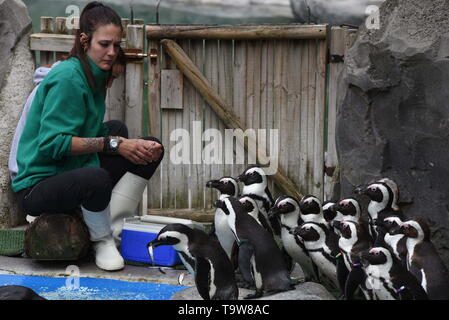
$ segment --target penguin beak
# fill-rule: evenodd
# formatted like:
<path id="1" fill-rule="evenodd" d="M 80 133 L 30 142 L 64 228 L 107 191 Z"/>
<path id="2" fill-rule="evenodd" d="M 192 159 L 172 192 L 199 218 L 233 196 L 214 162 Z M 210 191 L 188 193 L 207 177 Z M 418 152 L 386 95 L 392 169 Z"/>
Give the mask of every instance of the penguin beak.
<path id="1" fill-rule="evenodd" d="M 300 232 L 301 228 L 299 226 L 297 227 L 296 227 L 292 229 L 289 230 L 289 233 L 295 236 L 300 236 Z"/>
<path id="2" fill-rule="evenodd" d="M 151 248 L 150 247 L 154 249 L 155 248 L 161 245 L 164 245 L 164 242 L 159 240 L 157 238 L 153 240 L 147 244 L 147 249 Z"/>
<path id="3" fill-rule="evenodd" d="M 392 235 L 404 234 L 405 236 L 405 227 L 402 226 L 402 225 L 398 225 L 390 229 L 389 234 Z"/>
<path id="4" fill-rule="evenodd" d="M 237 175 L 236 180 L 239 182 L 245 182 L 246 180 L 246 175 L 244 174 L 242 174 L 238 176 Z"/>
<path id="5" fill-rule="evenodd" d="M 270 219 L 278 215 L 279 215 L 279 208 L 274 206 L 269 210 L 268 214 L 268 218 L 270 218 Z"/>
<path id="6" fill-rule="evenodd" d="M 211 180 L 206 183 L 206 187 L 211 188 L 217 188 L 220 184 L 219 180 Z"/>
<path id="7" fill-rule="evenodd" d="M 332 224 L 332 226 L 336 229 L 340 230 L 341 226 L 341 222 L 339 221 L 333 221 Z"/>
<path id="8" fill-rule="evenodd" d="M 366 194 L 367 188 L 364 186 L 361 186 L 357 187 L 356 190 L 355 188 L 353 192 L 355 193 L 353 194 L 362 195 Z"/>

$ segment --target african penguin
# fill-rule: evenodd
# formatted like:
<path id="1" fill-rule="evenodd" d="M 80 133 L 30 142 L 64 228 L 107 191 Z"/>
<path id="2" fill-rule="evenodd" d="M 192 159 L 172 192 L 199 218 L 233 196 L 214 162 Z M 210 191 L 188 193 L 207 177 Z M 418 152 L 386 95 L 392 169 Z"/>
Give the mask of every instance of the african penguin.
<path id="1" fill-rule="evenodd" d="M 407 256 L 407 263 L 409 271 L 417 278 L 426 292 L 430 300 L 449 300 L 449 273 L 430 238 L 430 228 L 424 220 L 419 218 L 415 218 L 402 223 L 398 232 L 404 234 L 406 238 Z"/>
<path id="2" fill-rule="evenodd" d="M 238 299 L 238 290 L 235 279 L 234 271 L 231 262 L 219 242 L 201 230 L 194 229 L 182 224 L 177 223 L 175 224 L 170 224 L 162 228 L 154 240 L 149 242 L 147 246 L 155 248 L 161 245 L 172 245 L 175 250 L 188 258 L 194 266 L 195 283 L 200 296 L 205 300 L 234 300 Z"/>
<path id="3" fill-rule="evenodd" d="M 256 292 L 245 297 L 245 299 L 262 297 L 264 293 L 271 294 L 293 289 L 289 276 L 287 267 L 283 258 L 280 250 L 270 233 L 266 230 L 250 216 L 248 214 L 243 204 L 237 198 L 229 197 L 222 200 L 216 200 L 215 206 L 221 208 L 227 216 L 229 225 L 234 235 L 239 246 L 248 246 L 253 250 L 254 254 L 251 260 L 253 276 L 256 288 Z"/>
<path id="4" fill-rule="evenodd" d="M 373 238 L 376 239 L 378 235 L 377 220 L 382 220 L 389 216 L 397 216 L 402 219 L 404 218 L 402 213 L 397 204 L 398 198 L 398 190 L 396 184 L 391 180 L 386 178 L 381 181 L 373 183 L 365 187 L 359 187 L 355 189 L 355 193 L 368 196 L 371 200 L 368 205 L 368 209 L 367 209 L 369 217 L 370 232 Z"/>
<path id="5" fill-rule="evenodd" d="M 400 263 L 388 249 L 383 247 L 374 247 L 360 253 L 361 261 L 367 277 L 367 281 L 371 284 L 374 294 L 378 300 L 427 300 L 427 294 L 413 275 L 404 267 Z"/>
<path id="6" fill-rule="evenodd" d="M 239 287 L 247 288 L 249 289 L 254 288 L 255 284 L 252 273 L 252 269 L 251 260 L 254 254 L 253 246 L 239 246 L 238 249 L 238 265 L 239 271 L 242 276 L 242 280 L 238 279 L 238 283 Z M 253 218 L 261 225 L 260 221 L 258 219 L 259 215 L 259 211 L 258 206 L 255 200 L 248 196 L 242 196 L 237 198 L 242 204 L 248 214 Z"/>
<path id="7" fill-rule="evenodd" d="M 228 258 L 232 260 L 233 252 L 235 249 L 235 239 L 231 231 L 227 222 L 227 218 L 221 209 L 217 208 L 215 212 L 214 219 L 214 230 L 218 240 L 228 256 Z M 211 188 L 217 189 L 219 193 L 219 200 L 229 196 L 238 196 L 239 191 L 239 187 L 237 182 L 234 178 L 230 177 L 223 177 L 218 180 L 211 180 L 207 182 L 206 187 Z"/>
<path id="8" fill-rule="evenodd" d="M 353 295 L 359 286 L 367 300 L 372 300 L 374 296 L 370 287 L 370 284 L 366 282 L 366 275 L 361 268 L 359 253 L 371 247 L 371 243 L 369 235 L 366 229 L 360 224 L 356 222 L 348 220 L 344 220 L 340 222 L 334 220 L 334 226 L 339 230 L 341 235 L 338 243 L 347 270 L 350 270 L 348 274 L 337 268 L 337 272 L 340 284 L 344 284 L 344 294 L 346 299 L 352 299 Z"/>
<path id="9" fill-rule="evenodd" d="M 407 238 L 403 234 L 395 232 L 401 227 L 402 221 L 399 217 L 394 216 L 386 217 L 383 221 L 377 220 L 378 229 L 382 228 L 384 231 L 383 241 L 386 247 L 390 249 L 391 251 L 404 267 L 407 267 L 407 251 L 406 242 Z"/>
<path id="10" fill-rule="evenodd" d="M 271 221 L 268 217 L 268 210 L 275 204 L 268 186 L 268 181 L 265 173 L 261 167 L 253 166 L 246 169 L 242 174 L 237 177 L 237 181 L 243 182 L 244 186 L 242 190 L 242 196 L 244 195 L 249 196 L 256 200 L 259 208 L 259 220 L 262 224 L 273 236 L 278 244 L 281 245 L 280 236 L 280 221 L 274 217 Z"/>
<path id="11" fill-rule="evenodd" d="M 300 237 L 304 243 L 306 249 L 311 258 L 322 274 L 332 281 L 333 284 L 336 288 L 340 287 L 337 276 L 336 261 L 336 255 L 338 254 L 339 250 L 337 239 L 333 237 L 333 232 L 321 224 L 319 224 L 312 222 L 308 222 L 291 230 L 291 233 Z"/>
<path id="12" fill-rule="evenodd" d="M 293 260 L 299 264 L 304 274 L 305 281 L 318 281 L 319 279 L 316 265 L 313 262 L 306 249 L 302 240 L 290 232 L 291 231 L 303 223 L 300 214 L 299 204 L 297 200 L 292 197 L 284 195 L 280 195 L 276 200 L 275 203 L 269 212 L 269 217 L 275 215 L 280 216 L 281 226 L 281 237 L 284 249 L 290 256 Z"/>

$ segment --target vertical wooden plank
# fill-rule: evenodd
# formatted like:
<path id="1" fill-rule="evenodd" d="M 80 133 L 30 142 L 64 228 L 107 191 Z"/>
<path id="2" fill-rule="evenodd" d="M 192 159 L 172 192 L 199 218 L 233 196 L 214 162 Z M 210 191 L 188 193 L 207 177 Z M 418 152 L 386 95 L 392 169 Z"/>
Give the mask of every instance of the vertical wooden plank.
<path id="1" fill-rule="evenodd" d="M 299 180 L 300 172 L 300 154 L 296 151 L 300 149 L 300 138 L 301 128 L 300 117 L 301 107 L 300 103 L 301 95 L 301 77 L 300 73 L 301 63 L 300 46 L 297 41 L 288 41 L 288 59 L 286 64 L 287 68 L 286 72 L 287 76 L 287 88 L 288 92 L 287 113 L 287 118 L 289 122 L 288 139 L 288 152 L 287 150 L 288 158 L 287 162 L 288 164 L 288 175 L 292 180 L 296 184 L 299 186 L 300 178 Z"/>
<path id="2" fill-rule="evenodd" d="M 313 193 L 317 195 L 322 200 L 324 196 L 324 190 L 323 186 L 324 182 L 324 130 L 326 95 L 326 72 L 327 44 L 326 40 L 316 40 L 317 52 L 316 81 L 315 121 L 315 135 L 314 139 L 315 143 L 314 156 L 313 185 Z"/>
<path id="3" fill-rule="evenodd" d="M 192 202 L 190 185 L 192 154 L 192 140 L 190 128 L 190 119 L 192 103 L 191 98 L 190 92 L 192 88 L 189 82 L 184 78 L 184 83 L 182 96 L 183 100 L 182 120 L 180 125 L 183 130 L 189 132 L 190 138 L 188 142 L 189 147 L 188 150 L 183 150 L 189 153 L 189 163 L 182 163 L 182 179 L 181 184 L 183 192 L 183 196 L 182 203 L 177 202 L 177 206 L 192 209 Z M 190 40 L 186 39 L 181 41 L 180 44 L 182 48 L 188 56 L 191 56 Z"/>
<path id="4" fill-rule="evenodd" d="M 247 86 L 247 76 L 246 69 L 247 57 L 246 41 L 234 41 L 234 69 L 233 74 L 234 84 L 233 88 L 234 96 L 233 100 L 234 112 L 239 119 L 243 126 L 247 126 L 246 119 L 246 108 L 247 100 L 246 102 L 247 92 L 246 94 Z M 247 163 L 246 153 L 244 159 L 235 158 L 234 172 L 238 175 L 243 173 Z M 243 146 L 238 145 L 238 141 L 236 148 L 243 148 Z"/>
<path id="5" fill-rule="evenodd" d="M 40 32 L 43 33 L 54 33 L 54 18 L 52 17 L 41 17 L 40 20 Z M 40 54 L 40 61 L 38 65 L 43 66 L 50 64 L 54 62 L 54 54 L 53 52 L 45 51 L 41 51 Z"/>
<path id="6" fill-rule="evenodd" d="M 335 129 L 337 110 L 338 86 L 338 78 L 345 63 L 341 62 L 330 62 L 329 67 L 328 94 L 327 130 L 327 143 L 325 155 L 325 164 L 326 170 L 324 174 L 324 200 L 329 200 L 333 199 L 333 189 L 335 184 L 334 177 L 335 171 L 337 167 L 338 161 L 335 139 Z M 340 27 L 333 27 L 331 31 L 330 55 L 336 55 L 341 56 L 345 54 L 345 30 Z"/>
<path id="7" fill-rule="evenodd" d="M 217 88 L 218 79 L 217 70 L 217 64 L 218 40 L 205 40 L 204 74 L 213 88 Z M 208 151 L 207 146 L 216 145 L 217 141 L 213 140 L 205 141 L 205 147 L 203 150 L 205 158 L 204 161 L 204 171 L 206 180 L 220 178 L 216 163 L 212 163 L 213 159 L 216 155 L 214 149 L 214 154 L 210 154 Z M 204 131 L 211 129 L 217 129 L 218 125 L 218 120 L 216 115 L 209 105 L 205 105 L 204 116 Z M 216 193 L 213 189 L 207 188 L 203 185 L 205 197 L 204 200 L 205 200 L 203 208 L 210 208 Z"/>
<path id="8" fill-rule="evenodd" d="M 274 90 L 275 60 L 276 40 L 269 40 L 267 43 L 267 53 L 266 60 L 265 64 L 267 68 L 267 76 L 266 99 L 266 125 L 267 129 L 271 129 L 280 130 L 274 120 L 275 119 L 274 114 L 276 112 L 276 108 L 274 102 Z M 267 141 L 267 145 L 269 150 L 275 150 L 273 151 L 276 156 L 280 155 L 278 151 L 273 149 L 274 147 L 271 142 L 269 134 L 268 132 Z M 271 190 L 273 194 L 278 192 L 274 183 L 271 179 L 269 185 Z"/>
<path id="9" fill-rule="evenodd" d="M 313 194 L 314 190 L 313 176 L 313 172 L 315 164 L 314 154 L 315 146 L 315 121 L 316 113 L 315 115 L 316 92 L 317 55 L 316 42 L 315 40 L 308 40 L 309 61 L 308 70 L 309 83 L 308 92 L 308 125 L 307 138 L 308 142 L 307 157 L 308 168 L 307 173 L 307 193 Z"/>
<path id="10" fill-rule="evenodd" d="M 301 92 L 300 135 L 300 165 L 299 184 L 300 190 L 304 195 L 308 193 L 307 174 L 309 166 L 307 161 L 308 143 L 309 143 L 307 135 L 308 129 L 308 106 L 309 84 L 308 70 L 309 60 L 308 42 L 302 39 L 301 44 Z"/>
<path id="11" fill-rule="evenodd" d="M 280 57 L 278 65 L 280 77 L 277 81 L 280 81 L 278 90 L 279 98 L 279 104 L 278 111 L 280 134 L 280 146 L 279 165 L 290 178 L 294 178 L 290 171 L 289 164 L 289 155 L 291 152 L 290 145 L 291 147 L 291 134 L 293 130 L 295 130 L 291 115 L 292 117 L 287 94 L 290 90 L 288 86 L 288 77 L 290 72 L 288 63 L 289 59 L 289 40 L 280 40 L 278 44 Z"/>
<path id="12" fill-rule="evenodd" d="M 153 49 L 157 54 L 157 58 L 148 62 L 148 79 L 149 83 L 148 88 L 148 107 L 149 135 L 159 138 L 163 143 L 161 135 L 161 124 L 160 101 L 160 95 L 161 51 L 159 41 L 155 40 L 149 39 L 148 44 L 148 53 Z M 162 197 L 161 193 L 162 175 L 161 167 L 159 166 L 149 184 L 148 190 L 149 208 L 162 208 Z M 165 147 L 164 162 L 169 156 L 169 149 Z"/>
<path id="13" fill-rule="evenodd" d="M 55 22 L 55 33 L 58 34 L 68 34 L 67 24 L 66 26 L 67 19 L 66 17 L 56 17 Z M 62 59 L 64 55 L 66 55 L 69 53 L 65 52 L 55 52 L 55 60 L 57 61 Z"/>
<path id="14" fill-rule="evenodd" d="M 204 187 L 207 181 L 204 172 L 204 166 L 202 158 L 202 152 L 204 144 L 201 136 L 204 130 L 204 119 L 205 105 L 202 98 L 195 88 L 192 85 L 190 93 L 192 104 L 190 111 L 192 142 L 192 161 L 190 186 L 192 202 L 192 208 L 204 208 L 205 202 L 204 198 L 205 194 L 205 190 Z M 191 57 L 196 66 L 202 71 L 204 71 L 204 40 L 191 40 L 190 44 L 191 48 Z"/>
<path id="15" fill-rule="evenodd" d="M 142 61 L 135 61 L 127 63 L 125 84 L 126 90 L 125 122 L 128 128 L 130 138 L 136 138 L 142 136 L 143 130 L 142 118 L 143 104 L 144 66 Z M 126 44 L 128 48 L 140 49 L 144 50 L 144 26 L 133 25 L 129 25 L 127 29 L 127 40 Z"/>
<path id="16" fill-rule="evenodd" d="M 255 130 L 256 138 L 257 139 L 258 131 L 261 127 L 260 113 L 261 109 L 261 63 L 262 45 L 262 41 L 258 40 L 254 40 L 256 41 L 251 41 L 253 45 L 253 55 L 252 59 L 254 62 L 254 68 L 252 77 L 253 79 L 253 95 L 252 104 L 253 102 L 252 127 L 249 127 Z M 258 146 L 254 146 L 256 154 Z M 254 164 L 256 164 L 256 159 L 254 159 Z"/>
<path id="17" fill-rule="evenodd" d="M 218 59 L 218 79 L 219 83 L 218 87 L 218 91 L 221 97 L 223 97 L 228 104 L 232 106 L 233 96 L 233 80 L 232 76 L 233 72 L 233 40 L 220 40 L 219 44 Z M 233 163 L 226 163 L 226 157 L 224 151 L 222 156 L 223 162 L 223 176 L 234 176 Z M 222 133 L 224 138 L 226 128 L 224 124 L 220 120 L 219 128 Z M 227 147 L 224 144 L 223 148 Z"/>

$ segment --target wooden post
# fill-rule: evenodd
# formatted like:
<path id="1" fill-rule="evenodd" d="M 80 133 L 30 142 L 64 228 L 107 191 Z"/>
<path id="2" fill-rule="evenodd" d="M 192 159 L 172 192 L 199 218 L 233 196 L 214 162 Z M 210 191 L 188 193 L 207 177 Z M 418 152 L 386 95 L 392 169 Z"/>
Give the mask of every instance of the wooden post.
<path id="1" fill-rule="evenodd" d="M 212 87 L 210 83 L 196 66 L 185 53 L 178 44 L 171 40 L 165 39 L 160 42 L 164 49 L 179 68 L 192 84 L 199 92 L 228 128 L 246 131 L 246 128 L 242 125 L 240 121 L 232 111 L 231 107 L 220 97 Z M 297 187 L 285 174 L 282 168 L 279 167 L 276 173 L 271 176 L 271 177 L 282 191 L 297 198 L 301 198 L 302 196 Z M 257 162 L 263 164 L 269 164 L 269 159 L 265 156 L 267 153 L 259 148 L 256 155 L 253 155 Z M 247 150 L 249 144 L 257 145 L 251 136 L 247 140 L 237 134 L 237 137 Z"/>
<path id="2" fill-rule="evenodd" d="M 347 51 L 352 45 L 356 31 L 345 27 L 333 27 L 331 31 L 330 48 L 329 80 L 328 85 L 328 95 L 329 101 L 328 105 L 327 134 L 327 146 L 325 162 L 324 181 L 324 200 L 333 200 L 333 190 L 335 185 L 339 179 L 338 154 L 337 153 L 335 141 L 335 129 L 337 112 L 338 90 L 338 85 L 341 73 L 344 67 L 344 59 Z"/>
<path id="3" fill-rule="evenodd" d="M 129 138 L 136 138 L 142 136 L 143 132 L 142 133 L 143 124 L 142 126 L 143 97 L 144 75 L 144 66 L 143 61 L 132 61 L 127 64 L 126 73 L 126 80 L 125 89 L 126 95 L 125 122 L 128 128 L 129 134 Z M 139 49 L 143 51 L 144 47 L 144 25 L 128 25 L 127 30 L 126 48 Z"/>
<path id="4" fill-rule="evenodd" d="M 41 17 L 40 20 L 40 32 L 43 33 L 53 33 L 54 31 L 54 21 L 53 17 Z M 40 61 L 39 66 L 44 66 L 54 62 L 53 52 L 44 51 L 40 51 Z"/>
<path id="5" fill-rule="evenodd" d="M 66 35 L 69 34 L 66 23 L 67 22 L 67 18 L 65 17 L 56 17 L 56 21 L 55 32 L 57 34 L 62 34 Z M 55 52 L 55 60 L 57 61 L 62 59 L 63 57 L 63 55 L 67 55 L 67 52 Z"/>

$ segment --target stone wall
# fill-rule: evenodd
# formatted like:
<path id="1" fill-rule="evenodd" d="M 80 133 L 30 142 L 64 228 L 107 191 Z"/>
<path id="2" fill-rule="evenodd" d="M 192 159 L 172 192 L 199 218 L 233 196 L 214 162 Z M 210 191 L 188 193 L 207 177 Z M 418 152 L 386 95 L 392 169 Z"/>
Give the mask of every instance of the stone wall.
<path id="1" fill-rule="evenodd" d="M 0 112 L 0 126 L 1 130 L 0 141 L 0 228 L 6 228 L 20 224 L 24 221 L 24 214 L 19 212 L 15 198 L 10 187 L 10 181 L 8 167 L 8 160 L 10 148 L 16 126 L 20 117 L 23 107 L 29 94 L 34 87 L 32 79 L 34 71 L 34 60 L 32 54 L 29 49 L 29 36 L 31 33 L 31 21 L 26 6 L 19 0 L 0 0 Z"/>
<path id="2" fill-rule="evenodd" d="M 430 224 L 432 231 L 432 239 L 449 267 L 449 183 L 449 0 L 387 0 L 380 9 L 380 29 L 367 29 L 365 25 L 361 26 L 357 39 L 345 58 L 345 65 L 340 84 L 337 123 L 337 147 L 341 169 L 340 176 L 340 198 L 352 195 L 353 187 L 384 177 L 390 177 L 398 183 L 400 190 L 400 204 L 408 217 L 425 217 Z"/>

